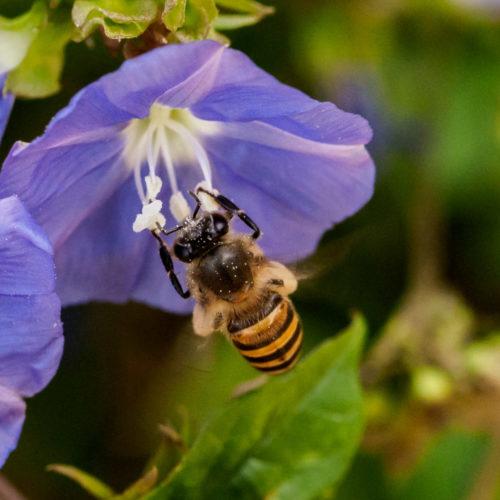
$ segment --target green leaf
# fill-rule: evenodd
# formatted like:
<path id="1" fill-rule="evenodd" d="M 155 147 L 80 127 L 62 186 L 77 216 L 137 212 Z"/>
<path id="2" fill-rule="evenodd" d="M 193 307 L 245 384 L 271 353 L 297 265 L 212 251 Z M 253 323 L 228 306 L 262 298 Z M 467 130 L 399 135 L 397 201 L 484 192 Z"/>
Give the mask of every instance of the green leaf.
<path id="1" fill-rule="evenodd" d="M 342 482 L 332 498 L 336 500 L 389 500 L 393 498 L 387 474 L 380 455 L 368 454 L 360 451 L 354 459 L 352 464 Z"/>
<path id="2" fill-rule="evenodd" d="M 220 7 L 234 11 L 235 13 L 226 13 L 220 14 L 214 23 L 214 28 L 218 30 L 230 30 L 255 24 L 268 15 L 274 13 L 274 8 L 270 6 L 266 6 L 254 1 L 248 0 L 216 0 L 216 4 Z"/>
<path id="3" fill-rule="evenodd" d="M 153 467 L 124 491 L 122 494 L 112 498 L 115 500 L 133 500 L 140 497 L 148 492 L 156 483 L 158 476 L 158 472 L 157 468 Z"/>
<path id="4" fill-rule="evenodd" d="M 500 500 L 500 474 L 499 472 L 498 476 L 495 493 L 494 494 L 494 500 Z"/>
<path id="5" fill-rule="evenodd" d="M 116 39 L 133 38 L 142 34 L 153 21 L 157 18 L 159 9 L 162 3 L 156 0 L 76 0 L 72 12 L 73 20 L 76 26 L 80 29 L 82 38 L 86 37 L 95 30 L 98 26 L 102 26 L 106 35 L 110 38 Z"/>
<path id="6" fill-rule="evenodd" d="M 411 474 L 400 487 L 397 497 L 400 500 L 420 500 L 424 499 L 443 500 L 457 500 L 466 499 L 473 486 L 475 478 L 482 464 L 489 447 L 489 441 L 485 435 L 473 434 L 462 431 L 449 431 L 438 438 Z"/>
<path id="7" fill-rule="evenodd" d="M 231 30 L 255 24 L 261 20 L 262 16 L 252 15 L 240 15 L 220 14 L 214 23 L 214 28 L 217 30 Z"/>
<path id="8" fill-rule="evenodd" d="M 330 486 L 337 484 L 345 471 L 358 444 L 363 427 L 362 394 L 358 379 L 357 366 L 366 326 L 362 318 L 357 316 L 345 333 L 327 342 L 289 373 L 272 378 L 263 388 L 233 401 L 203 430 L 188 454 L 162 485 L 145 497 L 149 500 L 219 498 L 243 498 L 290 499 L 299 500 L 313 498 Z"/>
<path id="9" fill-rule="evenodd" d="M 212 25 L 217 17 L 218 13 L 214 0 L 179 0 L 180 6 L 175 7 L 172 19 L 167 16 L 167 21 L 170 25 L 165 25 L 174 32 L 170 37 L 170 41 L 185 42 L 205 39 L 213 36 L 213 32 Z"/>
<path id="10" fill-rule="evenodd" d="M 48 465 L 47 470 L 56 472 L 76 482 L 90 494 L 94 497 L 99 499 L 120 500 L 135 500 L 148 492 L 156 483 L 158 476 L 158 471 L 156 467 L 151 468 L 141 477 L 130 486 L 122 494 L 117 494 L 108 486 L 100 480 L 89 474 L 80 470 L 75 467 L 61 464 Z"/>
<path id="11" fill-rule="evenodd" d="M 15 18 L 11 19 L 0 16 L 0 74 L 11 70 L 18 66 L 25 57 L 32 42 L 35 37 L 40 26 L 45 22 L 46 14 L 46 10 L 43 1 L 36 1 L 29 11 Z"/>
<path id="12" fill-rule="evenodd" d="M 75 467 L 61 464 L 48 465 L 47 470 L 56 472 L 73 480 L 79 484 L 94 497 L 100 499 L 105 499 L 112 498 L 115 494 L 111 488 L 98 479 L 80 470 Z"/>
<path id="13" fill-rule="evenodd" d="M 185 20 L 186 0 L 167 0 L 162 16 L 162 19 L 167 29 L 174 32 L 184 24 Z"/>
<path id="14" fill-rule="evenodd" d="M 274 13 L 275 10 L 274 7 L 264 5 L 258 2 L 250 0 L 216 0 L 217 5 L 237 12 L 253 14 L 260 14 L 262 17 Z"/>
<path id="15" fill-rule="evenodd" d="M 6 83 L 6 89 L 19 96 L 34 98 L 45 97 L 57 92 L 60 88 L 59 79 L 62 70 L 64 59 L 64 49 L 67 43 L 72 39 L 75 34 L 74 26 L 69 22 L 57 24 L 48 24 L 39 31 L 30 46 L 25 57 L 19 66 L 8 75 Z"/>

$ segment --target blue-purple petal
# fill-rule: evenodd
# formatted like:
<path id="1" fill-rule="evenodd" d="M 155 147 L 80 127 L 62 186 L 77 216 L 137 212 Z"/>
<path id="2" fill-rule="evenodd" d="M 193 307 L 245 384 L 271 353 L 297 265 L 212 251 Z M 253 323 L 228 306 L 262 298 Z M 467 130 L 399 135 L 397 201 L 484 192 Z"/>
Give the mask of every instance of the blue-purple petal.
<path id="1" fill-rule="evenodd" d="M 284 131 L 300 139 L 305 139 L 333 145 L 365 145 L 372 139 L 372 131 L 367 121 L 362 116 L 342 111 L 333 104 L 328 102 L 317 103 L 313 108 L 303 112 L 266 118 L 259 120 L 278 130 Z"/>
<path id="2" fill-rule="evenodd" d="M 130 173 L 125 167 L 121 159 L 123 148 L 123 137 L 116 132 L 89 143 L 65 145 L 41 149 L 42 140 L 36 145 L 18 149 L 10 153 L 4 165 L 0 179 L 0 197 L 18 194 L 36 219 L 50 237 L 52 243 L 56 249 L 93 210 L 107 200 Z"/>
<path id="3" fill-rule="evenodd" d="M 52 247 L 46 235 L 35 222 L 18 199 L 13 197 L 0 200 L 0 295 L 28 295 L 52 293 L 55 289 L 55 277 Z"/>
<path id="4" fill-rule="evenodd" d="M 198 73 L 190 79 L 189 84 L 193 88 L 197 85 L 205 89 L 203 93 L 197 92 L 190 98 L 183 101 L 179 107 L 189 107 L 193 114 L 203 119 L 221 121 L 246 121 L 307 111 L 315 106 L 317 102 L 296 89 L 283 84 L 267 73 L 259 68 L 244 54 L 235 50 L 226 48 L 217 54 L 218 58 L 217 65 L 211 64 L 208 71 Z M 168 106 L 175 107 L 177 102 L 172 99 L 172 92 L 168 91 L 158 101 Z M 207 41 L 206 44 L 215 44 Z"/>
<path id="5" fill-rule="evenodd" d="M 26 210 L 18 198 L 11 197 L 0 200 L 0 279 L 0 385 L 16 391 L 20 396 L 30 396 L 39 391 L 50 381 L 56 371 L 62 352 L 63 338 L 60 317 L 60 302 L 55 292 L 55 273 L 51 248 L 48 238 Z"/>
<path id="6" fill-rule="evenodd" d="M 22 427 L 24 422 L 26 405 L 22 399 L 15 392 L 0 385 L 0 468 L 4 465 L 5 461 L 12 450 L 16 447 Z"/>
<path id="7" fill-rule="evenodd" d="M 58 367 L 63 348 L 62 325 L 60 319 L 60 301 L 56 294 L 48 294 L 28 296 L 0 296 L 0 384 L 15 390 L 22 396 L 26 397 L 31 396 L 45 387 L 54 375 Z"/>
<path id="8" fill-rule="evenodd" d="M 7 73 L 2 74 L 4 75 L 0 75 L 0 143 L 1 141 L 12 109 L 14 102 L 15 98 L 13 94 L 9 92 L 4 92 L 4 89 L 3 89 L 7 75 Z"/>
<path id="9" fill-rule="evenodd" d="M 172 107 L 183 108 L 189 107 L 195 115 L 208 120 L 249 120 L 307 111 L 318 103 L 297 90 L 282 84 L 274 78 L 254 65 L 244 54 L 209 40 L 196 42 L 159 48 L 141 56 L 125 62 L 119 70 L 104 76 L 75 95 L 67 107 L 58 113 L 47 127 L 42 140 L 34 139 L 32 149 L 55 147 L 68 143 L 93 141 L 108 130 L 133 118 L 144 118 L 148 116 L 151 105 L 156 102 Z"/>

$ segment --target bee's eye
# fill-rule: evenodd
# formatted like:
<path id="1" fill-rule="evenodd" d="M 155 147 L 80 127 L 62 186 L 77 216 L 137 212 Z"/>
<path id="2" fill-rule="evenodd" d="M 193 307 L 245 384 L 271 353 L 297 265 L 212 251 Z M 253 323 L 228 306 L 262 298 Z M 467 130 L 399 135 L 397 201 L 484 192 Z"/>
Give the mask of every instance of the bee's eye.
<path id="1" fill-rule="evenodd" d="M 227 219 L 223 215 L 218 213 L 217 213 L 212 214 L 212 215 L 214 231 L 217 236 L 221 236 L 227 233 L 228 231 L 228 223 Z"/>
<path id="2" fill-rule="evenodd" d="M 185 262 L 191 262 L 193 258 L 191 245 L 184 245 L 179 243 L 175 243 L 173 247 L 173 251 L 175 255 L 180 261 Z"/>

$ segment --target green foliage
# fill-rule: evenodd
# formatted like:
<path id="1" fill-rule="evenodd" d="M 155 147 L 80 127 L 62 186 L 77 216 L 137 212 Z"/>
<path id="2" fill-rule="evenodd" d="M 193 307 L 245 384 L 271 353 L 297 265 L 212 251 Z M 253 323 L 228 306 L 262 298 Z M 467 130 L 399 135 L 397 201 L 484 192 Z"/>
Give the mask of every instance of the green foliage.
<path id="1" fill-rule="evenodd" d="M 150 469 L 142 476 L 130 486 L 122 494 L 117 494 L 108 486 L 100 480 L 91 475 L 72 466 L 60 464 L 54 464 L 47 467 L 47 470 L 56 472 L 76 482 L 93 497 L 102 500 L 108 499 L 111 500 L 134 500 L 139 498 L 150 490 L 156 482 L 158 477 L 158 472 L 156 468 Z"/>
<path id="2" fill-rule="evenodd" d="M 230 30 L 255 24 L 268 15 L 274 13 L 274 8 L 251 0 L 216 0 L 217 5 L 222 8 L 228 9 L 235 13 L 221 13 L 216 20 L 214 24 L 214 28 L 221 30 Z"/>
<path id="3" fill-rule="evenodd" d="M 170 31 L 174 32 L 184 24 L 185 20 L 186 0 L 166 0 L 165 8 L 163 12 L 162 19 L 165 25 Z"/>
<path id="4" fill-rule="evenodd" d="M 244 0 L 170 0 L 76 0 L 71 14 L 76 25 L 80 29 L 82 39 L 88 37 L 97 27 L 101 26 L 108 37 L 114 39 L 134 38 L 139 36 L 153 23 L 161 19 L 165 26 L 170 33 L 167 39 L 171 42 L 185 42 L 210 38 L 221 38 L 213 29 L 234 29 L 256 23 L 265 16 L 272 13 L 274 9 L 253 1 Z M 215 3 L 231 12 L 218 17 L 218 10 Z"/>
<path id="5" fill-rule="evenodd" d="M 494 159 L 500 154 L 500 143 L 498 139 L 498 98 L 497 83 L 500 76 L 500 35 L 495 22 L 454 12 L 451 2 L 421 0 L 417 2 L 402 2 L 400 9 L 390 5 L 377 14 L 375 6 L 341 7 L 330 2 L 315 11 L 308 24 L 297 19 L 297 35 L 293 40 L 301 70 L 313 72 L 313 77 L 319 80 L 331 79 L 333 85 L 337 78 L 355 81 L 363 74 L 373 77 L 387 101 L 381 105 L 380 112 L 390 116 L 391 121 L 404 133 L 411 134 L 409 145 L 418 145 L 417 163 L 422 165 L 447 203 L 467 203 L 475 199 L 471 194 L 493 185 L 500 188 L 500 175 Z M 365 98 L 377 99 L 376 95 L 369 96 L 367 85 Z"/>
<path id="6" fill-rule="evenodd" d="M 335 498 L 335 500 L 393 500 L 391 490 L 391 486 L 382 461 L 380 457 L 361 452 L 357 454 L 353 461 L 352 465 L 338 489 L 328 498 Z"/>
<path id="7" fill-rule="evenodd" d="M 10 71 L 4 88 L 18 96 L 33 98 L 46 97 L 58 91 L 60 87 L 59 80 L 63 66 L 65 45 L 77 34 L 75 28 L 69 20 L 66 7 L 62 7 L 58 10 L 48 9 L 43 1 L 37 1 L 32 6 L 30 10 L 17 17 L 9 19 L 0 16 L 0 73 Z"/>
<path id="8" fill-rule="evenodd" d="M 0 16 L 0 73 L 10 71 L 19 65 L 26 55 L 30 45 L 35 37 L 40 26 L 45 22 L 46 16 L 46 10 L 43 1 L 36 1 L 29 11 L 17 17 L 11 19 Z"/>
<path id="9" fill-rule="evenodd" d="M 47 470 L 56 472 L 71 479 L 77 483 L 95 498 L 100 499 L 106 499 L 111 498 L 115 495 L 112 489 L 98 479 L 72 466 L 60 464 L 54 464 L 47 467 Z"/>
<path id="10" fill-rule="evenodd" d="M 290 373 L 273 378 L 260 390 L 232 401 L 201 433 L 190 451 L 166 481 L 146 498 L 152 500 L 175 498 L 193 499 L 204 498 L 236 498 L 303 499 L 314 498 L 328 487 L 337 483 L 346 469 L 359 441 L 363 426 L 362 397 L 357 374 L 357 366 L 365 330 L 364 320 L 357 316 L 352 325 L 344 334 L 327 342 Z"/>
<path id="11" fill-rule="evenodd" d="M 335 500 L 465 500 L 471 492 L 475 480 L 488 451 L 490 442 L 485 435 L 456 430 L 450 430 L 435 439 L 412 470 L 402 479 L 393 479 L 386 471 L 379 456 L 362 453 L 357 455 L 349 472 L 334 496 Z"/>
<path id="12" fill-rule="evenodd" d="M 401 485 L 396 496 L 396 500 L 420 500 L 430 498 L 434 500 L 459 500 L 466 499 L 471 490 L 488 448 L 489 440 L 483 435 L 472 434 L 462 431 L 449 431 L 437 439 L 411 474 Z"/>
<path id="13" fill-rule="evenodd" d="M 30 46 L 25 57 L 19 66 L 7 76 L 6 88 L 19 96 L 34 98 L 39 97 L 46 97 L 57 92 L 60 88 L 59 80 L 64 61 L 64 50 L 67 44 L 75 34 L 75 27 L 69 22 L 55 24 L 51 23 L 46 25 L 38 32 Z"/>
<path id="14" fill-rule="evenodd" d="M 132 500 L 137 499 L 148 492 L 155 484 L 158 478 L 158 472 L 156 468 L 153 468 L 149 470 L 142 476 L 130 486 L 120 495 L 113 497 L 113 500 Z"/>
<path id="15" fill-rule="evenodd" d="M 48 4 L 42 0 L 34 3 L 28 11 L 14 18 L 0 17 L 0 73 L 10 71 L 5 88 L 16 95 L 29 98 L 38 98 L 50 96 L 60 90 L 59 79 L 63 68 L 65 47 L 70 40 L 81 42 L 93 34 L 97 28 L 102 28 L 104 35 L 110 39 L 119 40 L 140 37 L 151 25 L 163 23 L 166 30 L 164 41 L 175 43 L 212 38 L 228 44 L 228 39 L 217 33 L 216 29 L 234 29 L 256 23 L 274 10 L 251 0 L 219 0 L 218 4 L 227 11 L 219 17 L 216 0 L 100 0 L 52 1 Z"/>
<path id="16" fill-rule="evenodd" d="M 218 13 L 214 0 L 179 0 L 177 4 L 170 12 L 164 14 L 163 19 L 167 28 L 172 31 L 169 40 L 176 42 L 185 42 L 210 38 L 216 38 L 212 28 L 212 24 L 217 17 Z"/>
<path id="17" fill-rule="evenodd" d="M 75 25 L 80 29 L 82 38 L 89 36 L 98 26 L 102 26 L 105 34 L 110 38 L 114 39 L 133 38 L 141 35 L 156 18 L 162 2 L 157 0 L 76 0 L 72 10 L 72 15 Z"/>

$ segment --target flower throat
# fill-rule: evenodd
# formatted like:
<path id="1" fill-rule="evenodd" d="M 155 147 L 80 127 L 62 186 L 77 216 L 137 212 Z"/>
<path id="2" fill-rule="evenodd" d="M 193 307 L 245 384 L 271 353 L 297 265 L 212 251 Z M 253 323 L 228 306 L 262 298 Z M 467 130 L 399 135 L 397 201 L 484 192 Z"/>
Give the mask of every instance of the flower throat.
<path id="1" fill-rule="evenodd" d="M 162 188 L 163 182 L 159 171 L 162 164 L 172 192 L 169 204 L 170 212 L 177 221 L 183 221 L 191 213 L 188 204 L 178 185 L 175 168 L 176 164 L 188 162 L 198 166 L 201 172 L 201 184 L 207 189 L 212 190 L 212 175 L 210 163 L 207 154 L 198 137 L 212 133 L 217 127 L 217 123 L 198 119 L 187 109 L 176 109 L 153 103 L 148 119 L 133 119 L 124 132 L 126 143 L 124 154 L 128 165 L 132 169 L 138 196 L 142 204 L 142 211 L 135 219 L 133 226 L 135 232 L 146 230 L 156 230 L 165 226 L 166 219 L 162 212 L 162 201 L 157 198 Z M 145 176 L 142 168 L 147 164 L 147 173 Z"/>

